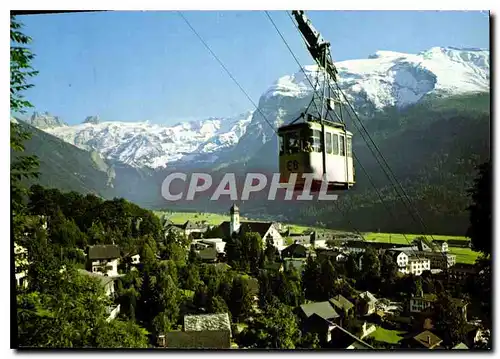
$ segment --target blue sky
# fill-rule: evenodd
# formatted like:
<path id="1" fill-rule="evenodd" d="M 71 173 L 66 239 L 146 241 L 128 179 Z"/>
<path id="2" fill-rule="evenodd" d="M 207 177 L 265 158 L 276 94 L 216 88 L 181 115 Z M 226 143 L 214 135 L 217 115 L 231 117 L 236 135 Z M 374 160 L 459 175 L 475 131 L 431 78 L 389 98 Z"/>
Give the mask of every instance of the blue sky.
<path id="1" fill-rule="evenodd" d="M 254 108 L 253 106 L 176 12 L 113 12 L 23 16 L 24 31 L 33 38 L 32 50 L 37 56 L 33 64 L 40 73 L 34 80 L 35 87 L 26 94 L 38 111 L 47 111 L 60 117 L 70 124 L 80 123 L 88 115 L 98 115 L 105 121 L 146 121 L 169 124 L 188 119 L 235 115 Z M 367 57 L 379 49 L 414 53 L 436 46 L 476 47 L 489 48 L 489 20 L 487 14 L 478 12 L 356 11 L 307 11 L 314 25 L 332 45 L 332 54 L 335 61 Z M 183 13 L 254 101 L 257 104 L 260 96 L 278 77 L 298 71 L 298 66 L 263 11 L 233 11 Z M 275 11 L 269 13 L 302 64 L 311 64 L 312 60 L 298 32 L 285 12 Z"/>

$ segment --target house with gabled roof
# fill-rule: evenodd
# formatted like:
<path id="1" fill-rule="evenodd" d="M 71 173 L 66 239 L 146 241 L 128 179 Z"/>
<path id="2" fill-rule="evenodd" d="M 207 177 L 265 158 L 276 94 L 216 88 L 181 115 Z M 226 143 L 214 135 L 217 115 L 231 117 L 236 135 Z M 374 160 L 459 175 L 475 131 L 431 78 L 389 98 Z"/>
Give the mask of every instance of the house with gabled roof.
<path id="1" fill-rule="evenodd" d="M 279 231 L 276 223 L 272 222 L 247 221 L 241 222 L 240 219 L 239 208 L 234 203 L 230 210 L 230 221 L 225 221 L 220 224 L 219 227 L 225 238 L 230 238 L 233 236 L 241 236 L 246 233 L 258 233 L 262 239 L 264 247 L 268 237 L 272 239 L 274 246 L 280 250 L 284 248 L 284 240 Z"/>
<path id="2" fill-rule="evenodd" d="M 88 248 L 86 269 L 93 273 L 100 274 L 108 276 L 118 276 L 118 264 L 120 257 L 120 250 L 118 246 L 113 244 L 114 245 L 95 245 Z"/>
<path id="3" fill-rule="evenodd" d="M 205 233 L 209 228 L 208 224 L 205 222 L 195 221 L 189 220 L 179 227 L 183 230 L 184 230 L 185 235 L 188 236 L 191 234 L 196 233 Z"/>
<path id="4" fill-rule="evenodd" d="M 303 245 L 296 242 L 294 242 L 294 243 L 284 248 L 281 253 L 282 258 L 306 258 L 309 252 L 307 248 Z"/>
<path id="5" fill-rule="evenodd" d="M 329 340 L 328 335 L 332 327 L 335 323 L 339 323 L 341 317 L 328 301 L 318 302 L 303 304 L 299 307 L 299 315 L 301 319 L 302 331 L 307 332 L 318 333 L 321 341 L 326 342 Z"/>

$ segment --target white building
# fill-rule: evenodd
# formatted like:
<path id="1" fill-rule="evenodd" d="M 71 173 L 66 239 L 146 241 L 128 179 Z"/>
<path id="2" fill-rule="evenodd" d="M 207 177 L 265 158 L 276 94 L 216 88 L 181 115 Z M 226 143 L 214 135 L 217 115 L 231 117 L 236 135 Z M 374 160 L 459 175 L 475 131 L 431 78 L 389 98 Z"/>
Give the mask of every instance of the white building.
<path id="1" fill-rule="evenodd" d="M 118 246 L 114 245 L 97 245 L 89 247 L 87 258 L 87 270 L 93 273 L 98 274 L 109 276 L 118 276 L 118 265 L 120 257 L 120 251 Z"/>
<path id="2" fill-rule="evenodd" d="M 211 247 L 216 249 L 218 253 L 224 253 L 225 249 L 226 242 L 224 242 L 222 238 L 205 238 L 197 241 L 197 242 L 205 244 Z"/>
<path id="3" fill-rule="evenodd" d="M 14 242 L 15 267 L 15 273 L 16 283 L 18 287 L 22 287 L 26 288 L 28 284 L 27 277 L 27 267 L 29 264 L 27 257 L 27 249 L 24 247 Z"/>
<path id="4" fill-rule="evenodd" d="M 423 271 L 430 270 L 430 260 L 426 258 L 416 257 L 410 257 L 408 260 L 408 264 L 407 268 L 409 273 L 414 275 L 419 276 L 421 275 Z"/>
<path id="5" fill-rule="evenodd" d="M 234 204 L 230 209 L 230 221 L 223 222 L 219 227 L 226 238 L 228 238 L 234 235 L 241 235 L 244 233 L 253 232 L 258 233 L 261 237 L 265 246 L 267 238 L 271 238 L 273 242 L 273 245 L 279 249 L 284 247 L 284 240 L 277 228 L 275 223 L 271 222 L 246 221 L 242 222 L 240 220 L 239 208 Z"/>

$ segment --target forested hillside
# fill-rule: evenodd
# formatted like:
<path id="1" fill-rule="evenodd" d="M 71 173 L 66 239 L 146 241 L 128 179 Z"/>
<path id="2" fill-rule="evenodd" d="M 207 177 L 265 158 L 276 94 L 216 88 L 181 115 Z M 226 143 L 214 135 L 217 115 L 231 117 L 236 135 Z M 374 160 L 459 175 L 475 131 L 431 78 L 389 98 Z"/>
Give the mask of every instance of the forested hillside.
<path id="1" fill-rule="evenodd" d="M 353 146 L 359 162 L 356 162 L 356 184 L 353 190 L 341 195 L 339 205 L 349 208 L 345 216 L 331 215 L 336 212 L 336 205 L 318 203 L 303 209 L 299 216 L 306 218 L 315 217 L 321 222 L 330 225 L 352 226 L 360 230 L 379 229 L 386 231 L 405 232 L 422 231 L 415 209 L 419 212 L 428 228 L 427 233 L 438 233 L 464 235 L 466 228 L 467 216 L 466 209 L 469 203 L 468 191 L 477 172 L 476 167 L 490 158 L 490 134 L 489 93 L 455 98 L 436 100 L 414 106 L 401 112 L 390 110 L 368 121 L 366 127 L 396 177 L 400 181 L 412 204 L 405 205 L 396 192 L 378 163 L 359 135 Z M 413 213 L 414 219 L 410 213 L 410 208 Z"/>

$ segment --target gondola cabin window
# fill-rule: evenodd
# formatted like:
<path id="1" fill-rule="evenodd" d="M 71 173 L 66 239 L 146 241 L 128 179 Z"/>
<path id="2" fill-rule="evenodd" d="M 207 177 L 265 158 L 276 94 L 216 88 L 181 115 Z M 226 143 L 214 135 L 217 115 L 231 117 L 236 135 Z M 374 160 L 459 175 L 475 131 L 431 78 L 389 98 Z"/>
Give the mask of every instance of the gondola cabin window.
<path id="1" fill-rule="evenodd" d="M 284 154 L 284 143 L 283 136 L 281 135 L 278 136 L 279 146 L 279 154 L 280 156 Z"/>
<path id="2" fill-rule="evenodd" d="M 348 157 L 352 157 L 352 139 L 351 137 L 347 137 L 347 155 Z"/>
<path id="3" fill-rule="evenodd" d="M 320 152 L 320 154 L 323 150 L 322 142 L 321 140 L 322 136 L 321 135 L 321 131 L 317 130 L 312 130 L 312 134 L 311 135 L 310 140 L 309 140 L 315 152 Z"/>
<path id="4" fill-rule="evenodd" d="M 338 134 L 333 134 L 332 139 L 332 143 L 333 155 L 339 155 L 339 138 Z"/>
<path id="5" fill-rule="evenodd" d="M 326 134 L 326 151 L 328 154 L 332 154 L 332 134 L 328 132 Z"/>
<path id="6" fill-rule="evenodd" d="M 341 156 L 345 156 L 345 139 L 344 135 L 339 135 L 340 139 L 340 154 Z"/>
<path id="7" fill-rule="evenodd" d="M 300 135 L 298 131 L 293 131 L 295 132 L 289 132 L 287 133 L 285 138 L 286 148 L 287 154 L 295 154 L 300 152 L 301 151 L 300 140 Z"/>

